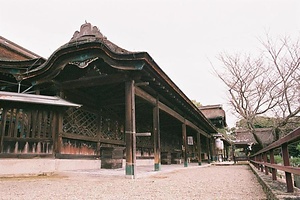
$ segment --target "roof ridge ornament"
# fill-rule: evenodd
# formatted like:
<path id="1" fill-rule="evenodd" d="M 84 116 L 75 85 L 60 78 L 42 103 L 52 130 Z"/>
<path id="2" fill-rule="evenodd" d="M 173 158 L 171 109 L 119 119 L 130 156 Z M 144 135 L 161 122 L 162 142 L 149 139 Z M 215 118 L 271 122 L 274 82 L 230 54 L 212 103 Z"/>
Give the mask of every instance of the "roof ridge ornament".
<path id="1" fill-rule="evenodd" d="M 76 42 L 84 42 L 82 43 L 94 42 L 96 41 L 104 45 L 108 48 L 113 52 L 119 54 L 133 54 L 134 52 L 129 51 L 118 46 L 112 42 L 108 40 L 106 36 L 103 35 L 100 31 L 97 26 L 92 26 L 91 23 L 86 22 L 80 26 L 80 31 L 75 31 L 72 38 L 71 39 L 66 45 L 73 45 L 74 43 L 77 45 L 79 44 Z"/>
<path id="2" fill-rule="evenodd" d="M 80 31 L 75 31 L 72 38 L 71 38 L 70 42 L 76 41 L 82 37 L 86 36 L 100 38 L 98 39 L 106 40 L 107 38 L 102 34 L 97 26 L 92 26 L 91 23 L 84 22 L 86 23 L 82 25 L 81 24 Z"/>

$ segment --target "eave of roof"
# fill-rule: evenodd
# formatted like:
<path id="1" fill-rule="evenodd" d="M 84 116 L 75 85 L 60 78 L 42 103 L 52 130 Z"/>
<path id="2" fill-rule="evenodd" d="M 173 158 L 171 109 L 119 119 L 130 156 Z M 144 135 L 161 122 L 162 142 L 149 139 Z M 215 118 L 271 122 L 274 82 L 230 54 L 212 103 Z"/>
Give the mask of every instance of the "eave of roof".
<path id="1" fill-rule="evenodd" d="M 42 57 L 22 47 L 7 39 L 1 36 L 0 37 L 0 45 L 5 47 L 29 59 L 39 58 Z"/>
<path id="2" fill-rule="evenodd" d="M 15 102 L 26 103 L 35 104 L 50 105 L 55 106 L 74 107 L 78 107 L 82 106 L 80 104 L 76 104 L 65 100 L 59 97 L 55 96 L 36 95 L 30 94 L 16 93 L 10 92 L 6 92 L 0 91 L 0 101 Z"/>

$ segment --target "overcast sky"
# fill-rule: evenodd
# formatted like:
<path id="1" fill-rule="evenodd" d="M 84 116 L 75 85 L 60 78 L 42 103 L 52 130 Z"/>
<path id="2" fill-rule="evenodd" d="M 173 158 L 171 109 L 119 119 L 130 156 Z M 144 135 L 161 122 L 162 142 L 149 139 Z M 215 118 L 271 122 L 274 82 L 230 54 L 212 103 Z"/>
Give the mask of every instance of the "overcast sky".
<path id="1" fill-rule="evenodd" d="M 165 0 L 56 0 L 47 1 L 35 0 L 7 0 L 1 1 L 0 14 L 0 35 L 26 48 L 43 57 L 47 58 L 58 48 L 69 41 L 76 30 L 86 21 L 99 28 L 102 33 L 111 41 L 121 47 L 130 51 L 147 51 L 160 67 L 190 99 L 199 101 L 202 105 L 222 104 L 227 116 L 227 122 L 232 128 L 236 120 L 231 113 L 224 84 L 214 75 L 211 64 L 218 69 L 220 65 L 216 56 L 223 52 L 236 53 L 257 53 L 261 47 L 258 38 L 264 38 L 267 32 L 274 38 L 285 36 L 300 37 L 300 0 Z"/>

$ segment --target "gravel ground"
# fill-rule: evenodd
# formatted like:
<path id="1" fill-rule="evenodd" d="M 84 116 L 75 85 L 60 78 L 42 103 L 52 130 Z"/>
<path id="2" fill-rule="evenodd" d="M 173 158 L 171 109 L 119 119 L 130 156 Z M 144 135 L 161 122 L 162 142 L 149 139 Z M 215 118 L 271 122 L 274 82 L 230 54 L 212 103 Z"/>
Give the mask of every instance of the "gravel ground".
<path id="1" fill-rule="evenodd" d="M 266 199 L 266 196 L 256 178 L 247 165 L 234 165 L 232 166 L 218 166 L 196 167 L 177 169 L 173 171 L 154 174 L 140 178 L 134 179 L 127 179 L 125 176 L 107 175 L 92 173 L 77 173 L 61 174 L 50 176 L 31 177 L 21 178 L 0 178 L 1 187 L 0 192 L 0 199 L 95 199 L 156 199 L 201 199 L 208 200 L 227 199 L 225 200 L 234 199 L 252 200 Z"/>

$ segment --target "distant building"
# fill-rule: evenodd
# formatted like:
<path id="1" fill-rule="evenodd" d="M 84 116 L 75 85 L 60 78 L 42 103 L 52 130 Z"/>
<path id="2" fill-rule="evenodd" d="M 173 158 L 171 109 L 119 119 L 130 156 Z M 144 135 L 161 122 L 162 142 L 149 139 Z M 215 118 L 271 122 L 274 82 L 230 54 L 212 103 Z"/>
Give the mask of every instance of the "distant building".
<path id="1" fill-rule="evenodd" d="M 233 145 L 234 143 L 236 149 L 241 148 L 243 149 L 243 153 L 244 151 L 247 155 L 247 152 L 251 151 L 256 152 L 260 148 L 257 141 L 256 140 L 253 135 L 249 130 L 243 129 L 238 129 L 237 131 L 236 129 L 234 136 L 235 136 L 235 140 L 233 141 Z M 262 142 L 264 146 L 266 146 L 274 142 L 275 141 L 275 137 L 273 133 L 273 129 L 271 128 L 257 128 L 256 131 L 257 136 L 259 137 Z"/>
<path id="2" fill-rule="evenodd" d="M 219 133 L 213 135 L 214 140 L 211 142 L 212 148 L 213 161 L 214 160 L 225 160 L 229 159 L 230 155 L 229 151 L 231 146 L 231 141 L 227 138 L 225 134 Z M 217 128 L 221 129 L 227 127 L 225 111 L 223 110 L 222 105 L 209 105 L 205 106 L 202 106 L 198 107 L 205 117 L 210 120 L 213 125 Z"/>
<path id="3" fill-rule="evenodd" d="M 207 118 L 211 121 L 214 126 L 218 128 L 222 128 L 227 127 L 225 111 L 223 110 L 222 105 L 209 105 L 205 106 L 202 106 L 198 107 L 201 111 L 206 117 Z"/>

